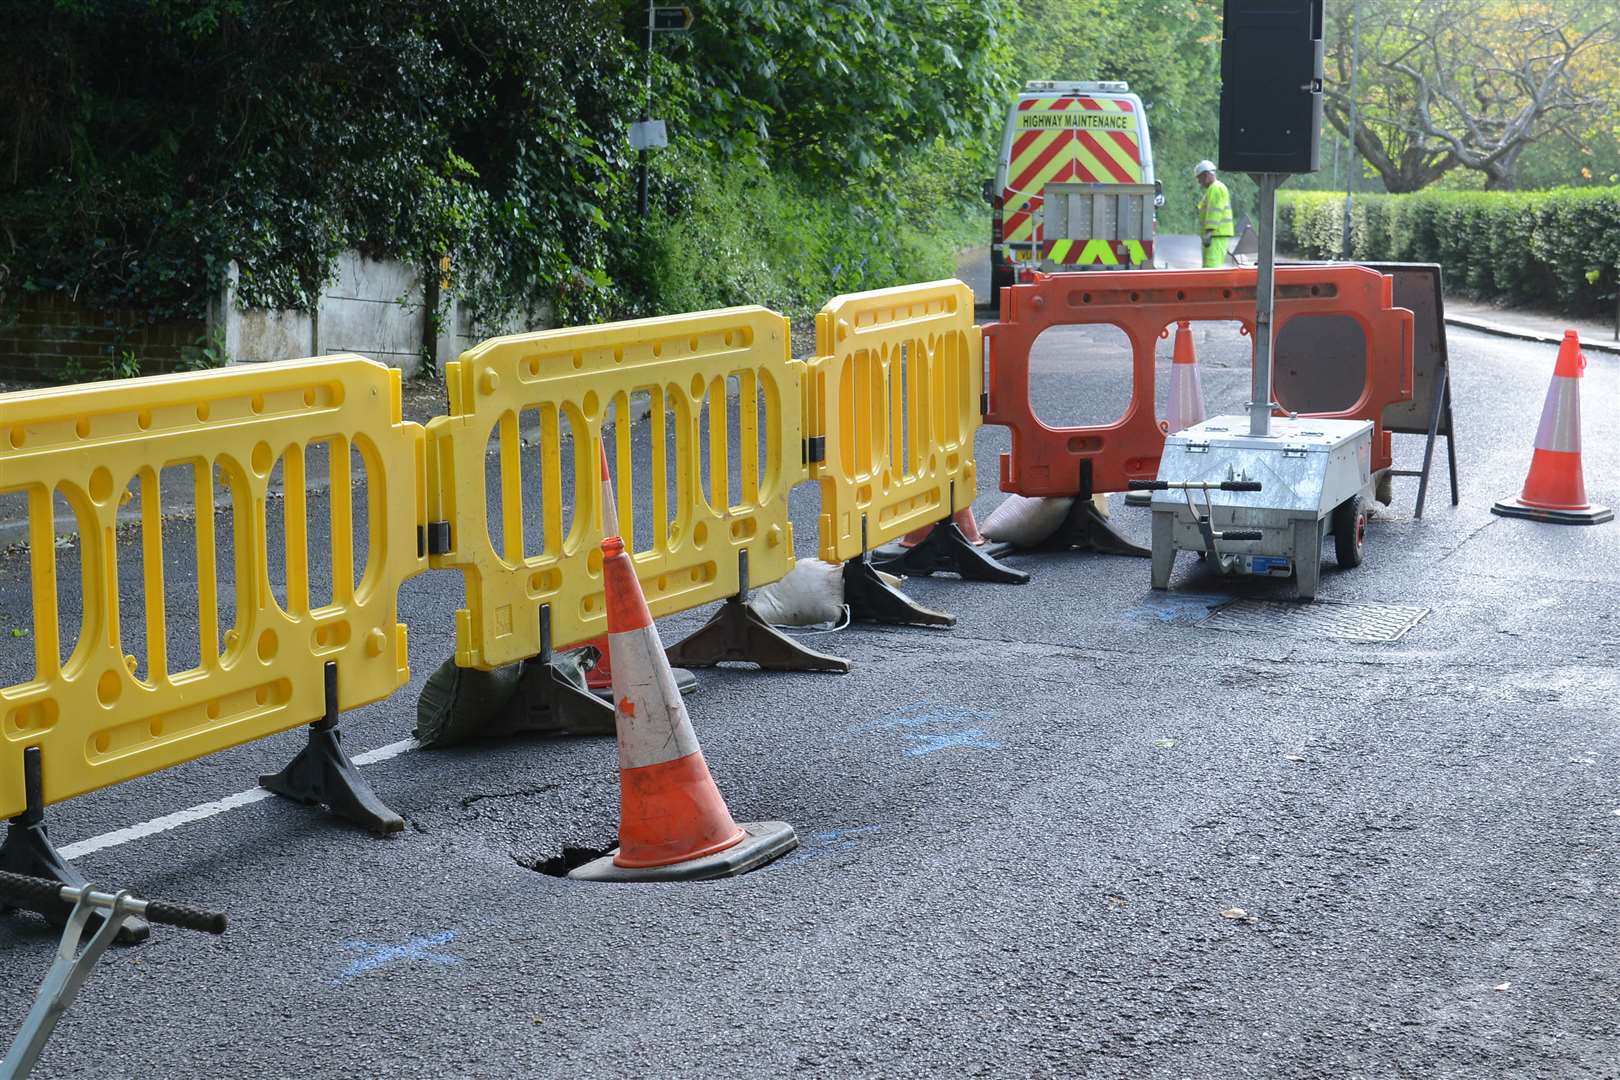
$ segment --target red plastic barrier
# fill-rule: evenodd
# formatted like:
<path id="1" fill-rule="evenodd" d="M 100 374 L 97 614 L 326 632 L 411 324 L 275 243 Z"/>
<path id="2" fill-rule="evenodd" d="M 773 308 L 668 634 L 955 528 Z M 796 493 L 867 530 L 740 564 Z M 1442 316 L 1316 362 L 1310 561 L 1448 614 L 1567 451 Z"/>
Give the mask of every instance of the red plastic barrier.
<path id="1" fill-rule="evenodd" d="M 1000 489 L 1028 496 L 1073 495 L 1081 491 L 1081 464 L 1090 461 L 1092 492 L 1124 491 L 1128 480 L 1155 478 L 1165 438 L 1155 418 L 1155 344 L 1161 332 L 1178 320 L 1241 322 L 1252 336 L 1256 289 L 1255 269 L 1095 272 L 1036 276 L 1031 282 L 1003 288 L 1001 320 L 982 329 L 989 361 L 987 422 L 1011 429 L 1012 451 L 1001 455 Z M 1393 279 L 1368 268 L 1350 264 L 1278 267 L 1274 328 L 1279 335 L 1291 318 L 1344 315 L 1360 325 L 1366 344 L 1366 378 L 1360 398 L 1346 411 L 1311 415 L 1370 420 L 1375 424 L 1372 468 L 1376 471 L 1391 465 L 1390 435 L 1381 426 L 1385 407 L 1412 397 L 1413 314 L 1393 305 Z M 1037 419 L 1029 397 L 1030 350 L 1039 334 L 1052 326 L 1108 323 L 1122 329 L 1131 343 L 1133 358 L 1132 401 L 1119 421 L 1101 426 L 1053 428 Z"/>

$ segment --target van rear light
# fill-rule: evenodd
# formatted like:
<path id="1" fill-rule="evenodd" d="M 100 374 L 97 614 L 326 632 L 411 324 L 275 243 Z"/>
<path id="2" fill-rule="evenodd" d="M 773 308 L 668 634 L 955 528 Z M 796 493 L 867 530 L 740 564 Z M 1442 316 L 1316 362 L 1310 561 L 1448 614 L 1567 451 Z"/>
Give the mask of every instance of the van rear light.
<path id="1" fill-rule="evenodd" d="M 991 238 L 993 243 L 1001 243 L 1004 238 L 1004 228 L 1003 217 L 1004 199 L 1002 195 L 998 194 L 992 199 L 992 229 Z"/>

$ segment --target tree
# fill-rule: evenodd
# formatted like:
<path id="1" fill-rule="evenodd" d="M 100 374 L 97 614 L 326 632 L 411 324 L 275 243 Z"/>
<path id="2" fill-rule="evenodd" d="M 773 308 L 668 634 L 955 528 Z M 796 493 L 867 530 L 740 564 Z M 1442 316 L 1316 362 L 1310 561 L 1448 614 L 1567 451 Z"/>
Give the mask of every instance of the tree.
<path id="1" fill-rule="evenodd" d="M 686 133 L 721 157 L 749 151 L 775 165 L 840 184 L 870 179 L 892 169 L 900 157 L 939 138 L 971 140 L 985 129 L 1003 92 L 998 65 L 1009 0 L 714 0 L 703 5 L 690 35 L 669 45 L 668 53 L 678 66 L 658 89 L 684 116 Z M 644 19 L 645 6 L 635 0 L 625 0 L 628 20 Z"/>
<path id="2" fill-rule="evenodd" d="M 1606 105 L 1603 70 L 1613 63 L 1620 17 L 1612 0 L 1580 5 L 1529 0 L 1362 0 L 1355 145 L 1391 192 L 1415 191 L 1459 167 L 1483 172 L 1487 188 L 1510 189 L 1517 185 L 1519 163 L 1526 148 L 1552 133 L 1569 133 L 1591 122 Z M 1325 112 L 1340 134 L 1350 135 L 1350 88 L 1354 58 L 1352 5 L 1344 2 L 1334 5 L 1330 84 L 1325 91 Z"/>

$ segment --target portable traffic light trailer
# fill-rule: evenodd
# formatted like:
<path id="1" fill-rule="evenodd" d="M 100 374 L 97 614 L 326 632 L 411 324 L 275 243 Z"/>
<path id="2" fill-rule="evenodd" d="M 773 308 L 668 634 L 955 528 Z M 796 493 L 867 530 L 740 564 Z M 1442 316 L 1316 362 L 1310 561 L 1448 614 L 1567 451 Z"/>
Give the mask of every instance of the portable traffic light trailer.
<path id="1" fill-rule="evenodd" d="M 1259 251 L 1252 382 L 1247 416 L 1218 416 L 1167 437 L 1155 481 L 1133 482 L 1133 487 L 1152 491 L 1152 586 L 1167 589 L 1176 551 L 1198 551 L 1218 573 L 1295 577 L 1300 599 L 1315 597 L 1323 530 L 1333 532 L 1340 566 L 1361 563 L 1366 514 L 1377 481 L 1372 469 L 1374 425 L 1370 420 L 1275 417 L 1272 377 L 1274 341 L 1276 191 L 1291 173 L 1316 171 L 1322 111 L 1322 0 L 1226 0 L 1220 121 L 1220 169 L 1253 174 L 1259 187 Z"/>

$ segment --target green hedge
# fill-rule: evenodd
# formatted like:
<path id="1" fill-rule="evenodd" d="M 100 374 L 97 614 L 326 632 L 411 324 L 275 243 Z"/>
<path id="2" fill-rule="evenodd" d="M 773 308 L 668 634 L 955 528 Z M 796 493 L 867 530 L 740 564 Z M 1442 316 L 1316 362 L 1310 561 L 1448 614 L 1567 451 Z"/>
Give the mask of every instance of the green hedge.
<path id="1" fill-rule="evenodd" d="M 1352 216 L 1352 256 L 1355 260 L 1436 262 L 1442 265 L 1448 290 L 1481 299 L 1557 309 L 1573 315 L 1610 309 L 1614 301 L 1620 257 L 1620 188 L 1585 188 L 1526 193 L 1457 192 L 1357 195 Z M 1278 202 L 1279 246 L 1311 258 L 1338 258 L 1341 252 L 1344 194 L 1329 192 L 1282 192 Z"/>

